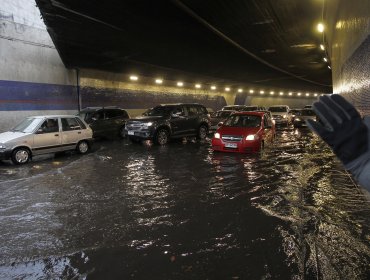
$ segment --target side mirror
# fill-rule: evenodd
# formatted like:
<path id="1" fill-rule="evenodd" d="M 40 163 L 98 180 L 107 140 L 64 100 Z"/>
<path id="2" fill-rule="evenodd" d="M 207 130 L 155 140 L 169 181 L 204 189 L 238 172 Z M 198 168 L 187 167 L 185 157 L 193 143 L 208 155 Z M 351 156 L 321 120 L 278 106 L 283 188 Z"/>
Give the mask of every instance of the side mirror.
<path id="1" fill-rule="evenodd" d="M 40 134 L 44 133 L 43 129 L 41 128 L 39 128 L 36 132 L 36 134 Z"/>

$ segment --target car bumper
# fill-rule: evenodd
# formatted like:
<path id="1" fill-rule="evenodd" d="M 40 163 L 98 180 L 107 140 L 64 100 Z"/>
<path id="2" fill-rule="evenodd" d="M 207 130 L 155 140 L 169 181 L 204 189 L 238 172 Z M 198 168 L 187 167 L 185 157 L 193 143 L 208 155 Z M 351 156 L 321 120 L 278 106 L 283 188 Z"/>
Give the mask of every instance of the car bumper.
<path id="1" fill-rule="evenodd" d="M 221 139 L 217 139 L 213 138 L 212 141 L 212 149 L 215 151 L 225 152 L 244 153 L 255 153 L 260 151 L 261 144 L 261 140 L 248 141 L 244 140 L 240 142 L 225 142 Z"/>
<path id="2" fill-rule="evenodd" d="M 12 150 L 0 150 L 0 160 L 7 160 L 11 158 Z"/>
<path id="3" fill-rule="evenodd" d="M 149 140 L 153 139 L 154 134 L 153 131 L 147 130 L 143 131 L 127 130 L 127 136 L 130 137 L 139 139 L 144 140 Z"/>

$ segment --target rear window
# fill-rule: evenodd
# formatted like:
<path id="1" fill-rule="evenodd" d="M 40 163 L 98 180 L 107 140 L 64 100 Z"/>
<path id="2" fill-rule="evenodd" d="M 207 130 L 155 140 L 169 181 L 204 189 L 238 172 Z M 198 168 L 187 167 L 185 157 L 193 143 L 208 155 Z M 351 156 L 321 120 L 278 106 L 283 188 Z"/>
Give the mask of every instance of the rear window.
<path id="1" fill-rule="evenodd" d="M 287 112 L 287 107 L 281 106 L 278 106 L 274 107 L 269 107 L 269 108 L 268 110 L 272 112 Z"/>

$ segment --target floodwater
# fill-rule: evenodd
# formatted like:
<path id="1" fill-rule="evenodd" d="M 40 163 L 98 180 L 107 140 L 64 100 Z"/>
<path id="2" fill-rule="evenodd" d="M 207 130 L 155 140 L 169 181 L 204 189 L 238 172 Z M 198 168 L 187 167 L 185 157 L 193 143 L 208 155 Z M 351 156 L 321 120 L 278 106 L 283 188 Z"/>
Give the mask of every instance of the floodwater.
<path id="1" fill-rule="evenodd" d="M 276 144 L 259 155 L 212 153 L 209 140 L 202 143 L 193 140 L 172 143 L 164 147 L 154 146 L 147 142 L 143 144 L 132 144 L 127 140 L 101 141 L 96 143 L 94 151 L 85 156 L 67 154 L 37 159 L 24 166 L 14 166 L 7 162 L 0 164 L 0 279 L 331 279 L 370 279 L 370 201 L 354 183 L 327 147 L 316 137 L 306 130 L 291 129 L 278 130 Z"/>

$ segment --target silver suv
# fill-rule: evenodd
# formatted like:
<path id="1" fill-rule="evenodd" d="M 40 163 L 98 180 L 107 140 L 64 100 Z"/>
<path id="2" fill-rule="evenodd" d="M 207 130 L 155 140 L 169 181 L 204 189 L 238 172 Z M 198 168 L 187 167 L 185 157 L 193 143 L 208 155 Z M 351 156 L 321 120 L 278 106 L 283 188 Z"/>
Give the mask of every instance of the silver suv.
<path id="1" fill-rule="evenodd" d="M 22 164 L 26 163 L 35 155 L 71 150 L 76 150 L 83 155 L 88 152 L 91 146 L 92 136 L 92 130 L 82 119 L 76 116 L 68 115 L 51 115 L 49 116 L 40 116 L 28 117 L 11 130 L 0 134 L 0 160 L 4 160 L 11 159 L 14 164 Z"/>

